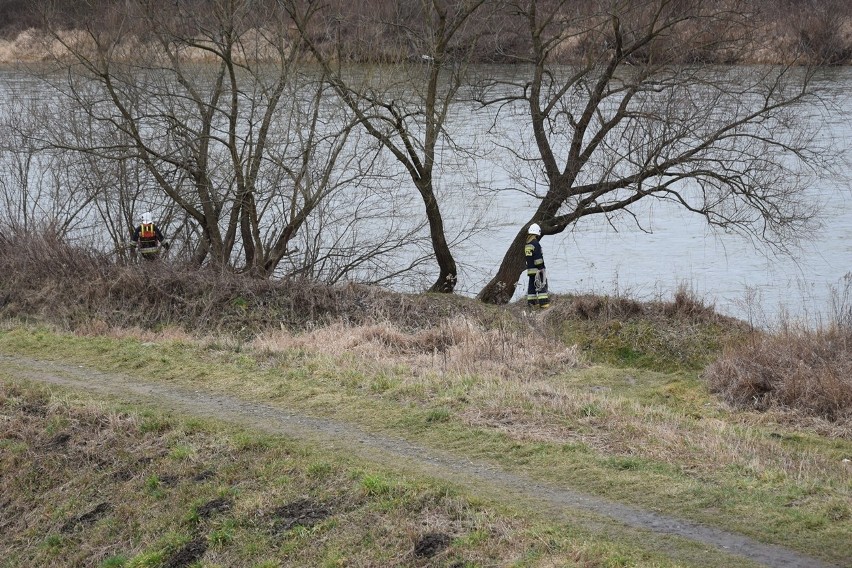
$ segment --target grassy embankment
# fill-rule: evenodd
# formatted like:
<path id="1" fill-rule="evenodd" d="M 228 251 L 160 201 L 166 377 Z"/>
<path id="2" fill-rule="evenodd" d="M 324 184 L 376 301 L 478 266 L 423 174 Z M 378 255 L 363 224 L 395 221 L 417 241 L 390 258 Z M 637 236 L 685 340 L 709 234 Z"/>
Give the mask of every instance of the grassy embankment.
<path id="1" fill-rule="evenodd" d="M 842 564 L 852 556 L 852 486 L 847 459 L 852 456 L 849 416 L 836 408 L 820 417 L 815 403 L 798 410 L 771 404 L 771 388 L 759 393 L 759 412 L 713 396 L 707 384 L 726 385 L 744 347 L 757 352 L 777 340 L 720 317 L 687 295 L 653 305 L 612 298 L 560 298 L 544 317 L 524 318 L 517 306 L 498 309 L 461 298 L 385 294 L 372 290 L 275 289 L 254 282 L 237 291 L 235 279 L 205 286 L 172 270 L 146 275 L 164 284 L 134 289 L 138 271 L 116 267 L 100 284 L 80 285 L 78 304 L 64 302 L 65 291 L 39 280 L 41 291 L 13 292 L 6 276 L 0 353 L 54 360 L 240 398 L 351 423 L 367 431 L 393 435 L 539 480 L 738 532 Z M 475 484 L 446 482 L 401 464 L 376 463 L 340 447 L 335 451 L 202 418 L 169 414 L 160 409 L 19 383 L 8 365 L 2 367 L 2 490 L 5 515 L 0 550 L 8 565 L 181 566 L 373 565 L 530 566 L 730 565 L 731 559 L 688 542 L 633 530 L 588 512 L 570 511 L 562 515 Z M 205 317 L 211 334 L 189 333 Z"/>

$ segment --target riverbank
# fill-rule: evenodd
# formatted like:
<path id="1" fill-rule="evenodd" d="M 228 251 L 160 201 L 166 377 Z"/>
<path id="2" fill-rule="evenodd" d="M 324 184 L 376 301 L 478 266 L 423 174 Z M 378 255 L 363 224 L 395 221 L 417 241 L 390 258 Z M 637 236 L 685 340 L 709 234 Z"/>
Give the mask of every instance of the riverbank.
<path id="1" fill-rule="evenodd" d="M 828 330 L 772 336 L 723 316 L 684 291 L 666 302 L 644 303 L 624 297 L 556 295 L 550 310 L 529 313 L 521 303 L 497 307 L 454 295 L 394 293 L 357 284 L 329 287 L 306 281 L 274 281 L 162 263 L 124 266 L 97 254 L 53 241 L 0 241 L 11 246 L 0 253 L 0 401 L 5 419 L 2 490 L 10 514 L 0 534 L 0 550 L 12 565 L 184 566 L 200 560 L 227 565 L 551 565 L 572 561 L 596 564 L 694 566 L 840 564 L 852 554 L 849 471 L 852 457 L 852 418 L 848 413 L 850 345 L 845 320 Z M 830 398 L 839 408 L 809 404 Z"/>
<path id="2" fill-rule="evenodd" d="M 807 18 L 794 19 L 778 18 L 754 22 L 747 43 L 740 43 L 733 37 L 725 39 L 738 47 L 719 54 L 711 54 L 706 46 L 693 53 L 686 48 L 681 55 L 683 60 L 672 59 L 672 63 L 700 63 L 734 65 L 852 65 L 852 11 L 848 14 L 821 15 L 812 12 Z M 64 58 L 70 48 L 94 52 L 95 43 L 87 29 L 61 28 L 48 34 L 41 28 L 29 27 L 19 31 L 8 31 L 0 39 L 0 64 L 22 64 L 50 61 Z M 275 62 L 280 55 L 275 44 L 269 42 L 267 30 L 257 28 L 244 31 L 239 41 L 240 51 L 233 55 L 238 61 L 250 53 L 253 60 Z M 389 63 L 422 62 L 421 56 L 394 45 L 389 44 L 358 56 L 352 63 Z M 493 39 L 493 47 L 472 56 L 471 63 L 492 63 L 511 64 L 519 62 L 517 56 L 507 56 L 509 46 L 519 42 L 506 32 L 506 37 Z M 111 47 L 116 51 L 111 56 L 134 58 L 146 53 L 155 54 L 158 50 L 155 44 L 147 46 L 144 39 L 131 34 L 121 36 L 120 41 Z M 562 47 L 553 57 L 566 64 L 581 63 L 591 57 L 589 41 L 578 39 Z M 201 63 L 216 60 L 208 50 L 215 47 L 200 35 L 195 41 L 198 45 L 181 50 L 181 58 Z M 671 42 L 687 46 L 703 33 L 692 30 L 682 37 L 669 38 Z M 342 53 L 358 53 L 360 48 L 354 45 L 341 48 Z M 580 39 L 585 31 L 578 29 L 572 33 Z"/>

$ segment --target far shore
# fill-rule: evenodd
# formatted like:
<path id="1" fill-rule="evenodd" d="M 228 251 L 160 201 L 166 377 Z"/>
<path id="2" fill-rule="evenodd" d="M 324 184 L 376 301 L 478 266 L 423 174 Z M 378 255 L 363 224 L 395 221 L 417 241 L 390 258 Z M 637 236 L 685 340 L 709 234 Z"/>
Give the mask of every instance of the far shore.
<path id="1" fill-rule="evenodd" d="M 67 50 L 63 43 L 77 47 L 84 46 L 89 43 L 86 32 L 70 30 L 61 33 L 61 41 L 54 38 L 37 29 L 29 29 L 19 33 L 12 39 L 0 39 L 0 65 L 7 66 L 53 62 L 62 60 Z M 707 64 L 750 65 L 787 65 L 820 66 L 820 62 L 814 57 L 809 56 L 797 48 L 798 39 L 790 34 L 779 34 L 768 38 L 753 37 L 754 49 L 739 54 L 735 59 L 723 63 L 707 62 Z M 128 54 L 128 59 L 148 51 L 145 45 L 134 38 L 127 38 L 118 50 Z M 205 51 L 198 49 L 185 51 L 187 57 L 200 63 L 213 60 Z M 244 41 L 251 42 L 263 34 L 247 33 Z M 257 49 L 251 49 L 251 53 L 263 53 L 265 49 L 263 45 L 256 45 Z M 514 64 L 510 61 L 490 61 L 482 60 L 483 64 L 495 63 Z M 269 50 L 269 60 L 273 61 L 279 56 L 273 50 Z M 852 66 L 852 57 L 843 64 L 831 66 L 844 67 Z M 585 58 L 587 54 L 579 52 L 575 54 L 577 60 Z M 565 64 L 571 64 L 571 54 L 566 54 Z M 398 63 L 410 62 L 410 58 L 400 57 Z M 849 42 L 852 43 L 852 32 L 849 32 Z M 848 50 L 852 53 L 852 45 Z"/>

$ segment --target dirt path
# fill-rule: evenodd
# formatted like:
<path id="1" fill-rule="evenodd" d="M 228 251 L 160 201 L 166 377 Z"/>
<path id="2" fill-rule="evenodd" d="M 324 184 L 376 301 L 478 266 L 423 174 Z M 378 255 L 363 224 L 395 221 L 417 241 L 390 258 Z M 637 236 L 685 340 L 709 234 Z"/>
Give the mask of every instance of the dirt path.
<path id="1" fill-rule="evenodd" d="M 84 390 L 129 402 L 149 405 L 155 403 L 160 408 L 186 414 L 218 419 L 262 431 L 310 441 L 328 449 L 338 448 L 386 463 L 390 460 L 413 468 L 420 472 L 450 481 L 511 494 L 562 513 L 578 509 L 610 517 L 631 527 L 664 535 L 672 535 L 695 541 L 704 546 L 769 566 L 788 568 L 820 568 L 833 566 L 819 560 L 779 546 L 764 544 L 744 536 L 681 519 L 648 511 L 548 484 L 501 470 L 489 464 L 469 460 L 400 439 L 369 433 L 352 424 L 308 416 L 294 411 L 239 399 L 235 397 L 147 381 L 140 377 L 105 373 L 87 368 L 0 354 L 0 373 L 16 378 Z"/>

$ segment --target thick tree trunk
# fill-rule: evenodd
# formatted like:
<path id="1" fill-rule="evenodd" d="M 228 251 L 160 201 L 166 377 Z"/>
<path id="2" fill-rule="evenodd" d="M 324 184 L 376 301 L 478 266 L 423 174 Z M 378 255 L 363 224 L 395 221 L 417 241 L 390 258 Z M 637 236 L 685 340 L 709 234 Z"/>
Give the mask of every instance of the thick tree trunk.
<path id="1" fill-rule="evenodd" d="M 195 265 L 201 267 L 208 256 L 210 248 L 209 245 L 209 240 L 205 234 L 198 242 L 194 249 L 192 258 Z"/>
<path id="2" fill-rule="evenodd" d="M 431 292 L 452 293 L 457 282 L 457 273 L 456 264 L 450 252 L 442 233 L 440 235 L 441 245 L 436 244 L 433 237 L 433 246 L 439 267 L 439 275 L 437 281 L 433 284 L 429 290 Z"/>
<path id="3" fill-rule="evenodd" d="M 438 278 L 428 291 L 432 292 L 453 293 L 457 281 L 457 266 L 446 240 L 441 212 L 437 201 L 434 196 L 430 180 L 417 183 L 418 189 L 424 201 L 432 245 L 439 268 Z"/>
<path id="4" fill-rule="evenodd" d="M 507 251 L 496 274 L 491 280 L 478 294 L 477 298 L 485 303 L 500 304 L 507 304 L 515 293 L 515 286 L 526 266 L 524 255 L 524 247 L 526 239 L 526 228 L 516 235 Z"/>

